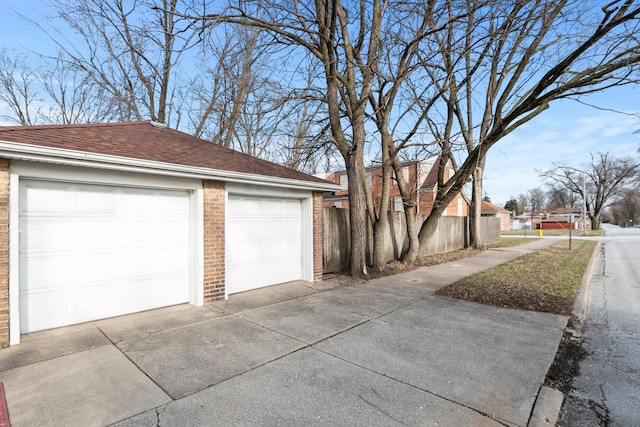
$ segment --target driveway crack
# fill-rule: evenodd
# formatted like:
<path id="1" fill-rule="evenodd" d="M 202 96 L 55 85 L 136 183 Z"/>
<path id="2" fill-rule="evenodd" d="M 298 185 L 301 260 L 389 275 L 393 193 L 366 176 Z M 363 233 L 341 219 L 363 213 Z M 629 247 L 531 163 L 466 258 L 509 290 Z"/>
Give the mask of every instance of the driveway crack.
<path id="1" fill-rule="evenodd" d="M 327 352 L 314 346 L 310 346 L 315 350 L 342 361 L 349 364 L 389 379 L 412 388 L 423 392 L 458 406 L 463 407 L 480 415 L 495 421 L 501 425 L 506 426 L 512 425 L 497 418 L 491 414 L 487 413 L 465 404 L 451 399 L 445 396 L 426 389 L 424 389 L 415 385 L 402 380 L 377 371 L 366 366 L 361 365 L 352 361 Z M 367 403 L 373 406 L 384 413 L 380 408 L 365 400 L 359 395 L 360 398 Z"/>
<path id="2" fill-rule="evenodd" d="M 377 405 L 364 398 L 363 396 L 359 394 L 358 397 L 360 399 L 377 410 L 393 420 L 403 425 L 407 425 L 404 423 L 393 416 L 386 411 L 381 408 Z M 379 395 L 375 389 L 371 389 L 375 394 L 379 396 Z"/>

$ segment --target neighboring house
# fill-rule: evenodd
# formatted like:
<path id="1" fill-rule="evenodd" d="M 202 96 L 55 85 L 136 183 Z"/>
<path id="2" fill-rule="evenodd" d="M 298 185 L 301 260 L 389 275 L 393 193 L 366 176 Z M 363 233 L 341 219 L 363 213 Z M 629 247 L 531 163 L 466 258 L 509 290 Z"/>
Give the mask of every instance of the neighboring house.
<path id="1" fill-rule="evenodd" d="M 511 229 L 511 211 L 501 207 L 494 205 L 489 202 L 483 200 L 481 204 L 481 216 L 492 217 L 496 217 L 500 219 L 501 223 L 501 231 L 507 231 Z"/>
<path id="2" fill-rule="evenodd" d="M 320 280 L 322 276 L 322 193 L 340 188 L 332 183 L 204 141 L 153 122 L 107 124 L 0 127 L 0 346 L 19 343 L 20 334 L 187 302 L 198 305 L 235 293 L 292 280 Z"/>
<path id="3" fill-rule="evenodd" d="M 437 192 L 437 179 L 440 162 L 440 156 L 434 156 L 422 161 L 416 161 L 403 163 L 403 175 L 410 188 L 416 213 L 425 216 L 429 215 L 433 207 Z M 345 170 L 327 175 L 326 179 L 342 186 L 344 190 L 325 194 L 324 199 L 324 207 L 349 208 L 349 201 L 347 187 L 347 176 Z M 379 209 L 382 197 L 382 167 L 372 167 L 366 169 L 368 184 L 371 188 L 374 205 Z M 460 193 L 448 206 L 443 215 L 456 216 L 468 216 L 468 205 Z M 392 174 L 390 186 L 389 205 L 391 211 L 404 211 L 403 204 L 394 174 Z M 449 163 L 445 173 L 445 180 L 454 175 L 453 169 Z"/>
<path id="4" fill-rule="evenodd" d="M 539 229 L 541 221 L 546 217 L 546 214 L 539 212 L 524 212 L 524 213 L 511 219 L 510 224 L 511 230 L 526 230 Z"/>
<path id="5" fill-rule="evenodd" d="M 573 208 L 560 208 L 555 210 L 549 211 L 546 217 L 541 220 L 541 229 L 568 229 L 570 228 L 578 230 L 582 230 L 584 225 L 581 208 L 571 207 Z"/>

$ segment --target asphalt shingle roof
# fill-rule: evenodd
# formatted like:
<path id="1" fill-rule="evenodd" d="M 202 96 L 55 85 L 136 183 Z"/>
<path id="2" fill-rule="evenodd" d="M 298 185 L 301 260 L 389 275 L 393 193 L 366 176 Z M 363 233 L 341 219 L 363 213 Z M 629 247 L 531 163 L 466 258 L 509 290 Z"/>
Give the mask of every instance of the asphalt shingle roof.
<path id="1" fill-rule="evenodd" d="M 0 141 L 10 142 L 98 154 L 124 157 L 128 158 L 222 171 L 234 172 L 320 183 L 328 183 L 328 181 L 232 150 L 173 129 L 154 126 L 148 121 L 98 124 L 64 125 L 14 126 L 0 127 Z"/>

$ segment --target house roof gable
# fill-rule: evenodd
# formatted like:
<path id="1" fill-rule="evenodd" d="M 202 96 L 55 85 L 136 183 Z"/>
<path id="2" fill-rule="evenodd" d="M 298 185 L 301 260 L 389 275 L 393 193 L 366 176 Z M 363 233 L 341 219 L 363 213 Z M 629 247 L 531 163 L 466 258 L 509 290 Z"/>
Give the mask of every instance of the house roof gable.
<path id="1" fill-rule="evenodd" d="M 328 181 L 212 143 L 185 133 L 147 121 L 135 122 L 97 124 L 63 125 L 21 126 L 0 127 L 0 141 L 22 144 L 35 147 L 45 147 L 53 149 L 112 156 L 186 167 L 279 178 L 323 185 L 334 185 Z"/>
<path id="2" fill-rule="evenodd" d="M 578 207 L 571 207 L 567 208 L 561 208 L 555 209 L 549 212 L 550 215 L 561 215 L 578 214 L 582 214 L 582 208 Z"/>
<path id="3" fill-rule="evenodd" d="M 482 213 L 487 212 L 512 213 L 509 210 L 493 204 L 487 201 L 483 200 L 482 199 L 481 205 L 481 209 Z"/>
<path id="4" fill-rule="evenodd" d="M 441 156 L 438 156 L 433 163 L 433 164 L 426 177 L 420 186 L 420 190 L 425 191 L 433 191 L 437 188 L 438 180 L 438 174 L 441 161 Z"/>

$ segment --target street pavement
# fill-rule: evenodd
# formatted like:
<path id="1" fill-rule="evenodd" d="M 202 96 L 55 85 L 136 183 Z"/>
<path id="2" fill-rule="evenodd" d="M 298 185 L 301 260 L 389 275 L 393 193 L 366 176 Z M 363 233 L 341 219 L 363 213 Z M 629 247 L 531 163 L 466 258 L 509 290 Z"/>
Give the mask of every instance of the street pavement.
<path id="1" fill-rule="evenodd" d="M 605 235 L 593 278 L 586 294 L 587 301 L 582 330 L 582 346 L 587 355 L 579 364 L 579 374 L 574 378 L 571 392 L 567 395 L 560 426 L 583 426 L 640 427 L 640 252 L 640 229 L 622 229 L 604 224 Z"/>
<path id="2" fill-rule="evenodd" d="M 294 282 L 230 296 L 229 300 L 198 307 L 183 305 L 25 335 L 20 345 L 0 350 L 0 380 L 4 385 L 11 425 L 130 426 L 286 426 L 313 425 L 352 426 L 434 425 L 445 426 L 509 426 L 550 425 L 559 408 L 557 396 L 545 405 L 553 391 L 540 386 L 554 357 L 567 320 L 564 316 L 499 308 L 434 296 L 433 291 L 470 275 L 554 243 L 552 239 L 539 239 L 518 247 L 485 251 L 476 257 L 369 281 L 358 281 L 338 276 L 319 282 Z"/>

